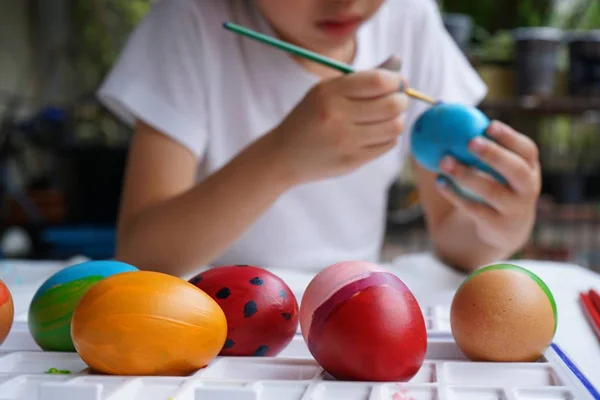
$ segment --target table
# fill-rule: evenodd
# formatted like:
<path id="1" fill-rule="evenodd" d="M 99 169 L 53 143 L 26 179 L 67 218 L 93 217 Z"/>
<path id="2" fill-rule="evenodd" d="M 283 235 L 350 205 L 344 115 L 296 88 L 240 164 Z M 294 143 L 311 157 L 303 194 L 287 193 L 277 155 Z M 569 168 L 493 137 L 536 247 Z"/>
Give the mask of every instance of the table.
<path id="1" fill-rule="evenodd" d="M 579 304 L 579 292 L 593 288 L 600 291 L 600 275 L 576 265 L 572 264 L 531 260 L 510 261 L 526 268 L 539 275 L 547 284 L 555 296 L 558 312 L 558 325 L 555 340 L 573 360 L 594 386 L 600 389 L 600 343 L 586 320 Z M 422 306 L 449 305 L 453 295 L 466 275 L 450 269 L 431 255 L 421 254 L 402 255 L 391 263 L 382 265 L 402 279 L 413 292 Z M 83 258 L 76 258 L 62 262 L 53 262 L 0 260 L 0 278 L 6 281 L 15 295 L 15 314 L 19 315 L 27 311 L 30 300 L 38 286 L 48 277 L 65 266 L 86 260 Z M 293 271 L 281 269 L 272 269 L 272 271 L 286 281 L 300 301 L 304 289 L 317 271 Z"/>

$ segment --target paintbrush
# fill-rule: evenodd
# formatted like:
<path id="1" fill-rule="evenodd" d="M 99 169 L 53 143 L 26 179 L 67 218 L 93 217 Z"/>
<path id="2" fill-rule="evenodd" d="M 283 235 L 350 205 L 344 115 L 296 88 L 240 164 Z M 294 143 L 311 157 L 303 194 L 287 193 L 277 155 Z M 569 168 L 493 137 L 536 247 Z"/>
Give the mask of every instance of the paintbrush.
<path id="1" fill-rule="evenodd" d="M 295 45 L 254 31 L 249 29 L 226 21 L 223 25 L 224 28 L 238 34 L 248 37 L 298 56 L 337 70 L 343 73 L 347 74 L 355 72 L 353 68 L 348 65 L 329 58 Z M 405 93 L 410 97 L 432 104 L 438 104 L 439 102 L 431 97 L 411 88 L 406 88 Z"/>

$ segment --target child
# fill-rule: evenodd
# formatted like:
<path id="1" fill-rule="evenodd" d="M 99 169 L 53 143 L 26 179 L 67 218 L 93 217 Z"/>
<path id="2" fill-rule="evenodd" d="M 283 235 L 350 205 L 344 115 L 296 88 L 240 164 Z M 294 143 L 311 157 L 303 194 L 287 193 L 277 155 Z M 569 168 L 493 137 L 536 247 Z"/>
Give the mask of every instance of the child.
<path id="1" fill-rule="evenodd" d="M 186 276 L 203 265 L 250 264 L 267 267 L 318 269 L 345 259 L 377 261 L 384 233 L 387 190 L 408 158 L 411 124 L 429 105 L 409 98 L 399 90 L 406 84 L 443 101 L 475 105 L 485 96 L 486 88 L 445 30 L 435 0 L 163 0 L 158 2 L 133 34 L 120 59 L 99 92 L 100 100 L 134 128 L 119 219 L 117 258 L 145 269 Z M 443 172 L 485 199 L 490 206 L 467 202 L 436 181 L 436 175 L 415 166 L 428 226 L 438 256 L 447 263 L 466 271 L 511 255 L 525 243 L 535 220 L 535 206 L 540 190 L 540 170 L 535 143 L 507 126 L 495 121 L 488 132 L 502 147 L 488 140 L 473 140 L 470 149 L 506 177 L 509 185 L 504 187 L 449 158 L 442 163 Z M 359 71 L 348 76 L 222 29 L 225 20 L 277 37 L 353 66 Z M 401 72 L 377 68 L 394 54 L 402 60 Z"/>

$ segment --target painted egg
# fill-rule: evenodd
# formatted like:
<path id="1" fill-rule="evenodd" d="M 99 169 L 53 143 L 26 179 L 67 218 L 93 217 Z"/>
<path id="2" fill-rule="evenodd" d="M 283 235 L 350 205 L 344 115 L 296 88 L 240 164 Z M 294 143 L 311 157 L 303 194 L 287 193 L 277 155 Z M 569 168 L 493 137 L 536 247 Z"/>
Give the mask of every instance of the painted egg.
<path id="1" fill-rule="evenodd" d="M 73 312 L 82 295 L 91 287 L 98 282 L 112 275 L 125 272 L 138 271 L 138 269 L 128 264 L 116 261 L 90 261 L 68 267 L 54 274 L 42 284 L 35 294 L 30 305 L 28 315 L 28 326 L 34 340 L 45 351 L 70 352 L 75 351 L 70 333 L 70 325 Z"/>
<path id="2" fill-rule="evenodd" d="M 339 380 L 378 381 L 408 381 L 418 372 L 424 361 L 427 348 L 427 335 L 425 322 L 420 306 L 409 288 L 397 277 L 379 266 L 365 262 L 342 262 L 328 267 L 317 274 L 307 287 L 300 306 L 300 323 L 303 336 L 311 353 L 316 360 L 330 375 Z"/>
<path id="3" fill-rule="evenodd" d="M 218 354 L 226 340 L 227 324 L 224 313 L 212 298 L 185 280 L 166 274 L 148 271 L 117 274 L 97 283 L 82 297 L 73 315 L 71 331 L 75 347 L 80 356 L 92 370 L 107 374 L 133 376 L 187 376 L 209 364 Z"/>
<path id="4" fill-rule="evenodd" d="M 557 328 L 557 309 L 553 295 L 545 283 L 536 275 L 527 269 L 511 264 L 496 264 L 477 270 L 468 277 L 458 289 L 451 305 L 451 329 L 456 343 L 465 356 L 474 361 L 517 362 L 532 362 L 538 360 L 550 345 Z"/>
<path id="5" fill-rule="evenodd" d="M 14 305 L 12 297 L 10 292 L 8 288 L 1 279 L 0 282 L 0 346 L 7 337 L 12 327 L 13 322 L 14 318 Z"/>
<path id="6" fill-rule="evenodd" d="M 452 156 L 460 162 L 490 174 L 501 182 L 505 182 L 504 178 L 468 150 L 468 144 L 474 138 L 486 135 L 486 131 L 490 124 L 488 117 L 482 112 L 476 108 L 457 104 L 441 103 L 431 107 L 418 118 L 413 126 L 411 134 L 411 149 L 416 161 L 424 168 L 436 173 L 440 173 L 439 166 L 442 159 L 448 155 Z"/>
<path id="7" fill-rule="evenodd" d="M 289 287 L 282 279 L 265 269 L 253 266 L 241 266 L 224 266 L 213 268 L 198 275 L 189 281 L 214 299 L 224 311 L 228 324 L 228 336 L 225 344 L 220 354 L 226 356 L 274 356 L 280 353 L 292 340 L 297 330 L 298 322 L 298 306 L 296 298 Z"/>

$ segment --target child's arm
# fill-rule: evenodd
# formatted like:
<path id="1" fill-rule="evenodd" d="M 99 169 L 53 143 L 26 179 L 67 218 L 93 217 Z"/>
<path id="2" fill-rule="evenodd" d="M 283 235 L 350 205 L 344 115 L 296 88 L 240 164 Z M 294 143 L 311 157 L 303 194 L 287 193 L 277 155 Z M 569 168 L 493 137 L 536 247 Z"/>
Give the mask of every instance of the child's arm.
<path id="1" fill-rule="evenodd" d="M 117 258 L 143 269 L 182 275 L 210 262 L 225 249 L 284 192 L 297 185 L 350 172 L 393 148 L 403 128 L 402 115 L 408 103 L 406 96 L 398 92 L 402 79 L 399 74 L 387 71 L 365 71 L 323 82 L 312 89 L 298 106 L 274 129 L 249 146 L 221 169 L 200 183 L 193 182 L 198 162 L 189 150 L 143 123 L 138 124 L 131 146 L 120 216 Z"/>
<path id="2" fill-rule="evenodd" d="M 223 250 L 257 217 L 294 183 L 292 177 L 282 166 L 271 137 L 255 142 L 222 169 L 199 184 L 194 184 L 197 160 L 187 149 L 147 125 L 139 123 L 132 141 L 120 213 L 117 258 L 145 269 L 181 275 L 208 262 Z"/>

